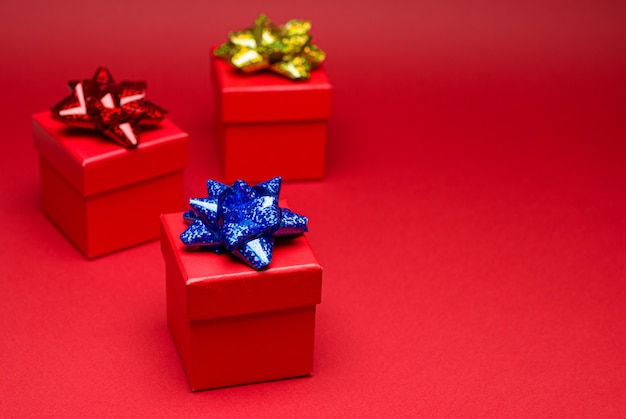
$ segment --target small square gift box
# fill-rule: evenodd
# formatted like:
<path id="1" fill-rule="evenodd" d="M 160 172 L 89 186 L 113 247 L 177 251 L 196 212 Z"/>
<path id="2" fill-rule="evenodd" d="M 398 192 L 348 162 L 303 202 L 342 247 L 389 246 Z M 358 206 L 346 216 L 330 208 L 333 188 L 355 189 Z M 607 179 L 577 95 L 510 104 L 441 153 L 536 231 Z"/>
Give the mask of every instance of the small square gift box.
<path id="1" fill-rule="evenodd" d="M 192 391 L 310 375 L 312 371 L 316 305 L 321 301 L 322 269 L 304 235 L 298 234 L 307 230 L 307 218 L 284 207 L 285 201 L 278 202 L 280 177 L 252 187 L 242 181 L 235 182 L 232 187 L 213 181 L 208 182 L 208 198 L 191 198 L 192 211 L 162 215 L 162 251 L 166 268 L 166 291 L 168 324 L 187 376 Z"/>
<path id="2" fill-rule="evenodd" d="M 218 142 L 223 168 L 223 177 L 227 183 L 243 178 L 255 183 L 278 175 L 284 180 L 322 179 L 325 174 L 327 123 L 331 113 L 332 88 L 325 71 L 319 65 L 325 58 L 325 53 L 312 43 L 309 34 L 310 22 L 301 20 L 291 20 L 285 25 L 275 25 L 265 16 L 261 14 L 252 28 L 230 33 L 228 41 L 214 50 L 211 58 L 214 88 L 216 97 L 216 121 Z"/>
<path id="3" fill-rule="evenodd" d="M 39 155 L 42 209 L 46 215 L 88 259 L 159 238 L 159 215 L 184 209 L 183 190 L 183 172 L 187 158 L 187 135 L 166 117 L 167 111 L 144 99 L 146 83 L 126 81 L 117 84 L 105 68 L 99 68 L 93 78 L 69 83 L 71 94 L 50 110 L 32 115 L 34 143 Z"/>

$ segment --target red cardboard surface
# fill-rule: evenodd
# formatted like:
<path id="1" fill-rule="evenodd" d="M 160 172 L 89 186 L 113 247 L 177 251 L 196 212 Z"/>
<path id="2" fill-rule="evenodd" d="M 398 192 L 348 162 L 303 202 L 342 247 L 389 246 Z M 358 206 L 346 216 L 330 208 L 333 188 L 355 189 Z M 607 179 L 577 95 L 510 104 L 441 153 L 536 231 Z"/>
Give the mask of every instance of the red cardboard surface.
<path id="1" fill-rule="evenodd" d="M 626 274 L 626 185 L 624 104 L 626 32 L 624 2 L 607 0 L 498 2 L 411 1 L 267 3 L 262 11 L 258 2 L 108 2 L 106 6 L 67 0 L 52 3 L 4 2 L 0 5 L 0 88 L 1 180 L 0 185 L 0 369 L 0 410 L 3 417 L 283 417 L 622 417 L 626 415 Z M 329 53 L 325 67 L 333 84 L 333 115 L 329 123 L 328 171 L 324 181 L 284 183 L 281 195 L 310 220 L 309 240 L 324 269 L 323 302 L 317 310 L 313 377 L 191 393 L 166 323 L 163 259 L 157 241 L 87 262 L 41 213 L 37 156 L 32 143 L 31 116 L 64 98 L 68 79 L 89 77 L 98 65 L 107 65 L 120 80 L 148 79 L 150 99 L 168 108 L 175 123 L 189 133 L 190 160 L 185 175 L 185 197 L 206 195 L 205 180 L 221 176 L 212 133 L 214 127 L 208 48 L 224 40 L 228 31 L 250 25 L 260 11 L 281 23 L 294 16 L 311 19 L 315 41 Z"/>

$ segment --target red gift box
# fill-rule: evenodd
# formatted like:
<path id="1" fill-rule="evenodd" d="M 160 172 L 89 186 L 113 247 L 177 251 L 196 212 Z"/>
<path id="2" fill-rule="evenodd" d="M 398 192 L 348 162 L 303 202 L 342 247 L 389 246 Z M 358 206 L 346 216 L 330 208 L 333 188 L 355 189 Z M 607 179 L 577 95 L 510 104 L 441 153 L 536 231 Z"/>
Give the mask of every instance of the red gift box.
<path id="1" fill-rule="evenodd" d="M 324 177 L 326 153 L 327 124 L 331 111 L 332 88 L 323 66 L 312 71 L 310 79 L 305 81 L 293 81 L 269 72 L 243 73 L 227 62 L 212 55 L 212 63 L 217 115 L 216 119 L 218 142 L 223 168 L 224 182 L 229 183 L 240 178 L 250 182 L 259 182 L 279 175 L 284 180 L 320 179 Z"/>
<path id="2" fill-rule="evenodd" d="M 161 215 L 162 234 L 161 245 L 166 267 L 167 316 L 169 327 L 184 367 L 192 391 L 310 375 L 312 371 L 313 361 L 314 327 L 316 306 L 321 300 L 322 269 L 314 255 L 304 235 L 276 238 L 273 253 L 273 261 L 267 270 L 255 271 L 230 254 L 218 255 L 206 250 L 189 250 L 178 238 L 187 226 L 180 213 Z"/>
<path id="3" fill-rule="evenodd" d="M 35 146 L 39 153 L 42 202 L 43 211 L 87 258 L 91 258 L 159 238 L 159 215 L 184 209 L 183 192 L 183 172 L 187 157 L 187 135 L 166 118 L 158 127 L 142 128 L 140 142 L 137 148 L 128 150 L 112 142 L 96 131 L 69 128 L 63 123 L 53 119 L 49 111 L 33 114 L 33 132 Z"/>

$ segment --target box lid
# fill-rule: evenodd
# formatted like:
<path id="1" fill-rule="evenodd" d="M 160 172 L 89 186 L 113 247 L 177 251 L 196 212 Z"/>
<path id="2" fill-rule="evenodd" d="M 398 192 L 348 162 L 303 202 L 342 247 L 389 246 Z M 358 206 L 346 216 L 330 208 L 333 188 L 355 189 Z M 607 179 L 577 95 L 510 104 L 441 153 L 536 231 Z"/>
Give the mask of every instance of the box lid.
<path id="1" fill-rule="evenodd" d="M 331 113 L 332 89 L 323 65 L 311 72 L 310 80 L 293 81 L 270 72 L 263 71 L 254 73 L 244 73 L 234 67 L 229 63 L 211 54 L 212 66 L 217 98 L 218 115 L 222 123 L 271 122 L 278 122 L 312 120 L 324 120 L 329 118 Z"/>
<path id="2" fill-rule="evenodd" d="M 256 271 L 229 254 L 218 255 L 206 250 L 189 250 L 181 241 L 179 237 L 187 226 L 182 217 L 182 213 L 161 215 L 162 240 L 161 246 L 170 283 L 189 321 L 200 320 L 280 310 L 313 305 L 321 303 L 321 289 L 322 269 L 304 235 L 278 238 L 274 247 L 272 264 L 267 270 Z"/>
<path id="3" fill-rule="evenodd" d="M 69 128 L 61 122 L 53 119 L 49 111 L 45 111 L 33 115 L 33 127 L 34 143 L 41 156 L 84 196 L 89 196 L 183 169 L 187 161 L 187 134 L 181 130 L 166 117 L 157 127 L 142 127 L 140 142 L 136 149 L 126 149 L 108 140 L 96 131 Z"/>

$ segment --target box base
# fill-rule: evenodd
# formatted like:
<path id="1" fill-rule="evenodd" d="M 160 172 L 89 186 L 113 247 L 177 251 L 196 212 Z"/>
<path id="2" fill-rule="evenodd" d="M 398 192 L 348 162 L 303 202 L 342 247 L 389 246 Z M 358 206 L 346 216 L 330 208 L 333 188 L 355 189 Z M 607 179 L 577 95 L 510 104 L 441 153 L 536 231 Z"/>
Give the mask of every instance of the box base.
<path id="1" fill-rule="evenodd" d="M 243 179 L 252 183 L 258 183 L 276 176 L 281 176 L 284 181 L 323 179 L 325 172 L 327 121 L 306 121 L 300 122 L 233 124 L 224 124 L 217 128 L 220 139 L 224 181 L 229 184 L 238 179 Z"/>
<path id="2" fill-rule="evenodd" d="M 191 390 L 196 391 L 289 378 L 307 376 L 311 375 L 313 364 L 313 349 L 315 314 L 315 306 L 238 316 L 189 322 L 186 318 L 168 279 L 167 284 L 167 310 L 168 324 L 186 373 Z"/>
<path id="3" fill-rule="evenodd" d="M 183 175 L 182 170 L 85 198 L 71 185 L 44 159 L 40 157 L 40 178 L 43 212 L 80 251 L 88 258 L 93 258 L 156 239 L 160 236 L 159 217 L 161 213 L 175 212 L 183 210 Z"/>

